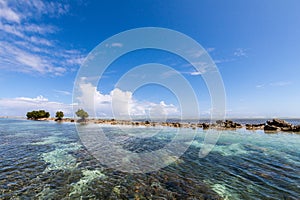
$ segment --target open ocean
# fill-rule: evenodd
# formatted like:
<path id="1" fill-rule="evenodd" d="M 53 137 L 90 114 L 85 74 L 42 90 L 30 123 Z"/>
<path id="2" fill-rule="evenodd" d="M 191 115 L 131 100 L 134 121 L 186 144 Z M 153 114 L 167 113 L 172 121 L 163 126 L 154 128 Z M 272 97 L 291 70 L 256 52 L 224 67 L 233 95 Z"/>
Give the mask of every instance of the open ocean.
<path id="1" fill-rule="evenodd" d="M 159 171 L 142 174 L 132 174 L 118 171 L 103 166 L 99 161 L 92 157 L 81 143 L 74 124 L 70 123 L 63 123 L 7 119 L 0 119 L 0 199 L 241 199 L 245 200 L 249 199 L 300 199 L 300 134 L 282 133 L 266 134 L 262 131 L 248 131 L 244 129 L 233 131 L 223 131 L 216 145 L 207 157 L 199 158 L 198 154 L 206 132 L 201 129 L 197 130 L 196 136 L 186 152 L 175 162 Z M 102 128 L 107 136 L 113 138 L 126 138 L 122 144 L 125 148 L 134 151 L 158 148 L 170 141 L 176 133 L 176 128 L 163 128 L 127 127 L 126 131 L 119 132 L 118 126 L 102 125 Z M 134 135 L 142 132 L 145 135 L 159 129 L 159 133 L 149 138 L 139 139 Z M 265 121 L 251 121 L 243 120 L 242 123 L 260 123 Z M 87 125 L 90 129 L 97 128 L 97 125 Z M 300 124 L 300 120 L 291 120 L 295 124 Z M 185 129 L 187 135 L 193 130 Z M 187 142 L 182 137 L 182 143 Z"/>

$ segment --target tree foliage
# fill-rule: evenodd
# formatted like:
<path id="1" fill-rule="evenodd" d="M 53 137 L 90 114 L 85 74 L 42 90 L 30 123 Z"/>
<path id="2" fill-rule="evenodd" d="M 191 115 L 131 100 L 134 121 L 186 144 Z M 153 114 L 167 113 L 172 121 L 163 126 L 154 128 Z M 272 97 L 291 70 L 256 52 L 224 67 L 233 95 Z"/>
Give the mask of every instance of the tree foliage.
<path id="1" fill-rule="evenodd" d="M 56 115 L 55 117 L 59 119 L 57 120 L 61 120 L 64 116 L 64 113 L 62 111 L 58 111 L 57 110 Z"/>
<path id="2" fill-rule="evenodd" d="M 29 112 L 28 111 L 26 115 L 28 119 L 34 119 L 45 118 L 49 118 L 50 116 L 49 112 L 44 111 L 46 110 L 41 110 L 37 111 L 33 110 L 34 111 Z"/>
<path id="3" fill-rule="evenodd" d="M 89 117 L 88 113 L 82 109 L 78 109 L 78 110 L 75 114 L 83 120 L 84 120 Z"/>

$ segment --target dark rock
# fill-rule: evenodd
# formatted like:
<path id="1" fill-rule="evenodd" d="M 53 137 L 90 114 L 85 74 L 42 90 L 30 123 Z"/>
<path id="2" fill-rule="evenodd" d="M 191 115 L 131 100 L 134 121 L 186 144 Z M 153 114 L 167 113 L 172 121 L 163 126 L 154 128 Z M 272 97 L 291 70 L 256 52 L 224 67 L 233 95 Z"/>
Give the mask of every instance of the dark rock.
<path id="1" fill-rule="evenodd" d="M 202 128 L 203 127 L 201 123 L 198 123 L 197 126 L 198 128 Z"/>
<path id="2" fill-rule="evenodd" d="M 293 132 L 300 132 L 300 125 L 298 125 L 296 126 L 293 127 Z"/>
<path id="3" fill-rule="evenodd" d="M 223 123 L 223 121 L 221 120 L 217 120 L 216 123 L 217 124 L 219 125 Z"/>
<path id="4" fill-rule="evenodd" d="M 293 131 L 294 129 L 294 127 L 292 126 L 290 127 L 282 127 L 281 130 L 284 131 Z"/>
<path id="5" fill-rule="evenodd" d="M 183 126 L 179 123 L 172 123 L 173 127 L 179 128 Z"/>
<path id="6" fill-rule="evenodd" d="M 242 128 L 243 126 L 241 124 L 233 122 L 234 121 L 229 120 L 225 120 L 225 122 L 224 122 L 220 120 L 219 119 L 216 123 L 216 127 L 219 128 L 231 129 Z"/>
<path id="7" fill-rule="evenodd" d="M 254 127 L 262 127 L 263 126 L 264 128 L 265 124 L 263 123 L 261 124 L 253 124 Z"/>
<path id="8" fill-rule="evenodd" d="M 263 130 L 265 126 L 265 124 L 246 124 L 246 129 L 249 130 Z"/>
<path id="9" fill-rule="evenodd" d="M 283 120 L 278 119 L 274 119 L 271 121 L 267 121 L 267 125 L 274 128 L 275 129 L 274 127 L 276 127 L 276 128 L 281 130 L 282 131 L 292 131 L 294 130 L 294 126 L 291 124 Z M 268 126 L 267 128 L 269 128 Z"/>
<path id="10" fill-rule="evenodd" d="M 236 123 L 235 122 L 236 128 L 242 128 L 243 127 L 242 124 Z"/>
<path id="11" fill-rule="evenodd" d="M 225 120 L 225 123 L 229 124 L 233 124 L 233 121 L 229 120 Z"/>
<path id="12" fill-rule="evenodd" d="M 230 124 L 228 123 L 224 126 L 227 128 L 235 128 L 233 124 Z"/>
<path id="13" fill-rule="evenodd" d="M 278 127 L 273 125 L 268 125 L 268 124 L 264 126 L 264 131 L 269 131 L 274 132 L 282 130 Z"/>
<path id="14" fill-rule="evenodd" d="M 268 120 L 270 121 L 267 121 L 267 124 L 271 126 L 282 127 L 292 127 L 292 124 L 289 123 L 283 120 L 277 119 L 273 119 L 272 121 Z"/>
<path id="15" fill-rule="evenodd" d="M 210 124 L 208 123 L 202 123 L 203 130 L 204 129 L 209 129 L 210 128 Z"/>
<path id="16" fill-rule="evenodd" d="M 87 120 L 85 119 L 79 119 L 78 118 L 77 123 L 87 123 Z"/>

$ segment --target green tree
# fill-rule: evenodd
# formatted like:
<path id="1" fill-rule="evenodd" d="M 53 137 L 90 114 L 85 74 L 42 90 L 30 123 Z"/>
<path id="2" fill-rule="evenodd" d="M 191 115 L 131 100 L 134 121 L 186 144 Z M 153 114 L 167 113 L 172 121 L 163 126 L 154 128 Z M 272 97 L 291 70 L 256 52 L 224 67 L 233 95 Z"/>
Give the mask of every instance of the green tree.
<path id="1" fill-rule="evenodd" d="M 28 111 L 26 115 L 28 119 L 33 119 L 35 120 L 41 118 L 48 118 L 50 117 L 50 113 L 45 111 L 46 110 L 41 110 L 37 111 L 33 110 L 34 111 L 29 112 Z"/>
<path id="2" fill-rule="evenodd" d="M 64 117 L 64 113 L 61 111 L 57 111 L 56 113 L 56 117 L 59 121 L 60 120 Z"/>
<path id="3" fill-rule="evenodd" d="M 78 109 L 78 110 L 75 114 L 83 120 L 84 120 L 89 117 L 88 113 L 82 109 Z"/>
<path id="4" fill-rule="evenodd" d="M 27 119 L 29 119 L 33 118 L 33 116 L 32 112 L 27 112 L 26 117 L 27 115 Z"/>

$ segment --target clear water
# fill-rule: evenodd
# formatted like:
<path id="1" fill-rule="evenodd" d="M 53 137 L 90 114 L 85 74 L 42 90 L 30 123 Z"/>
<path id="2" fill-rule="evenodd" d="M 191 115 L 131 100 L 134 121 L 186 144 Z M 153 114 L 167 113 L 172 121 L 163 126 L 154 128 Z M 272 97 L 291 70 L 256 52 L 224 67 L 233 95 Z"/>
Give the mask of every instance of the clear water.
<path id="1" fill-rule="evenodd" d="M 252 132 L 241 129 L 236 131 L 223 131 L 221 137 L 211 153 L 205 158 L 198 158 L 198 153 L 203 141 L 205 133 L 202 129 L 198 130 L 195 140 L 191 143 L 190 147 L 180 159 L 167 167 L 155 172 L 144 174 L 131 174 L 117 171 L 105 167 L 90 155 L 81 144 L 74 125 L 70 123 L 40 122 L 22 120 L 0 119 L 0 199 L 299 199 L 300 195 L 300 134 L 281 133 L 275 134 L 265 134 L 261 131 Z M 115 126 L 104 126 L 105 133 L 112 138 L 123 137 L 123 147 L 133 151 L 160 148 L 176 133 L 176 129 L 168 128 L 163 129 L 161 133 L 153 136 L 149 140 L 135 137 L 135 133 L 152 134 L 153 128 L 129 128 L 125 131 L 119 132 Z M 187 134 L 190 130 L 186 128 Z"/>

